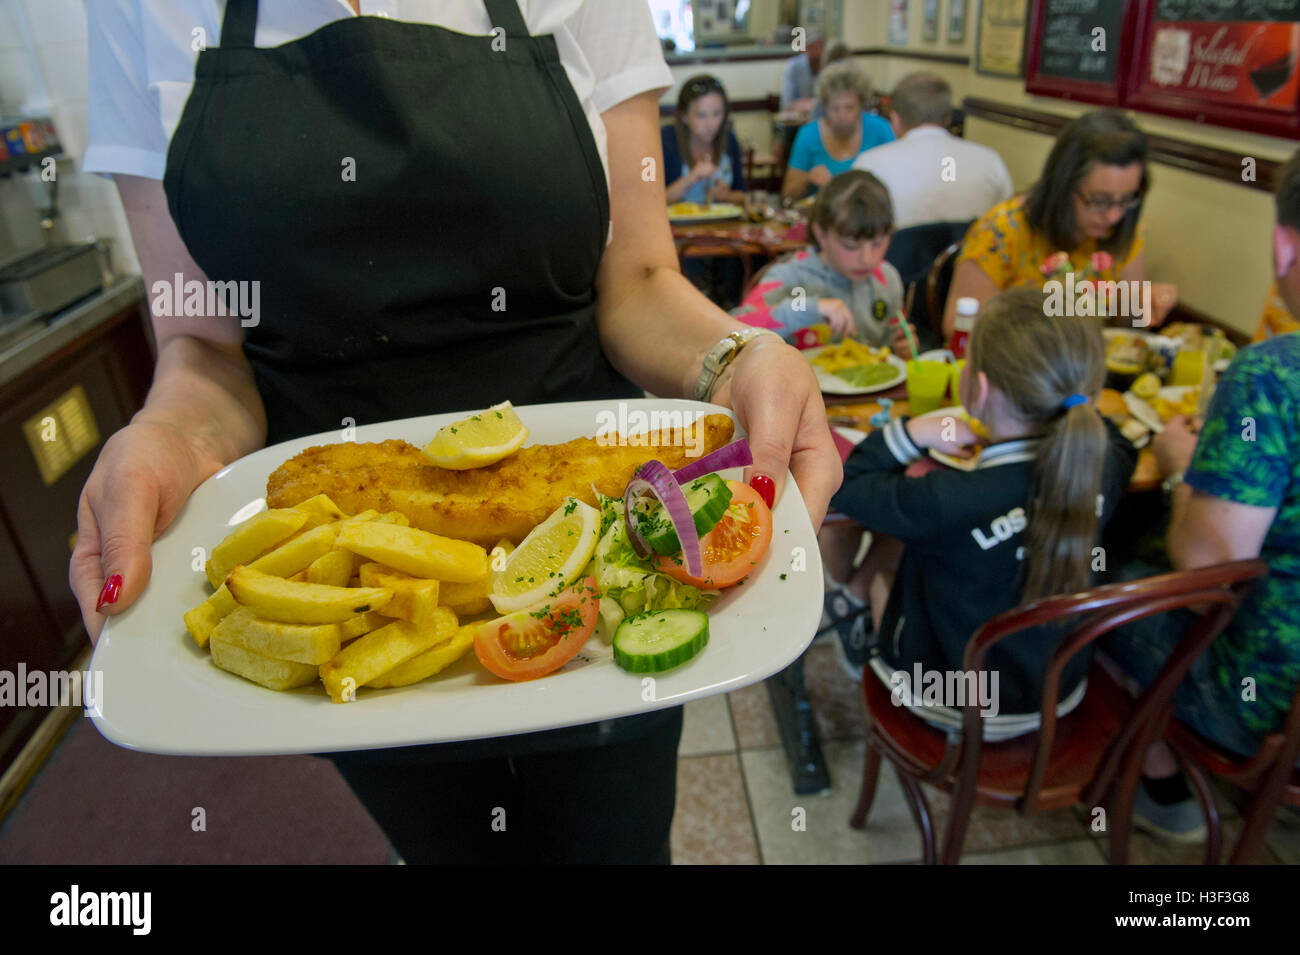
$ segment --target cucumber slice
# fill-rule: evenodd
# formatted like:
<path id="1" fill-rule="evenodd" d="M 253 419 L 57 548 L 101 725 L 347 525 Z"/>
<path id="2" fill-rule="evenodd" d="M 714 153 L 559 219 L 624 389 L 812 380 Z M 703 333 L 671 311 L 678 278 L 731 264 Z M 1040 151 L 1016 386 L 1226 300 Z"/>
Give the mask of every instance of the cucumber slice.
<path id="1" fill-rule="evenodd" d="M 699 610 L 670 609 L 641 613 L 625 619 L 619 624 L 613 639 L 613 651 L 615 662 L 623 669 L 636 673 L 662 672 L 685 663 L 699 653 L 708 642 L 708 616 Z"/>
<path id="2" fill-rule="evenodd" d="M 702 537 L 714 527 L 726 512 L 733 493 L 718 474 L 709 474 L 688 482 L 681 488 L 691 512 L 697 534 Z M 638 529 L 650 547 L 661 555 L 670 556 L 680 553 L 681 545 L 678 536 L 661 503 L 649 498 L 645 503 L 638 503 Z"/>

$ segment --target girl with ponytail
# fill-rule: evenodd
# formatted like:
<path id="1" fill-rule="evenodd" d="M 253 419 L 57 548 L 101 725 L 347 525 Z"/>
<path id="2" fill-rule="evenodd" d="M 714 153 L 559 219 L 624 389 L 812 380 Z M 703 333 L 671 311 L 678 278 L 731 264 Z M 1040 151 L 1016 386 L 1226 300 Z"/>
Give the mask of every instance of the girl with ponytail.
<path id="1" fill-rule="evenodd" d="M 906 704 L 911 694 L 898 692 L 901 671 L 911 681 L 918 663 L 923 671 L 960 671 L 965 645 L 979 626 L 999 613 L 1040 597 L 1088 589 L 1105 563 L 1098 540 L 1132 474 L 1137 451 L 1095 407 L 1105 376 L 1104 349 L 1097 319 L 1045 315 L 1043 291 L 1017 288 L 986 301 L 975 325 L 959 389 L 963 405 L 990 433 L 974 471 L 936 470 L 916 478 L 903 472 L 931 448 L 959 454 L 976 440 L 973 431 L 957 416 L 898 419 L 863 440 L 845 462 L 845 478 L 831 505 L 874 532 L 873 548 L 849 589 L 871 599 L 874 631 L 871 666 Z M 1033 730 L 1037 723 L 1006 716 L 1038 711 L 1043 667 L 1062 633 L 1038 629 L 1022 633 L 999 644 L 987 659 L 991 685 L 999 689 L 993 708 L 1001 715 L 985 722 L 990 740 Z M 1081 700 L 1088 659 L 1081 653 L 1065 671 L 1062 682 L 1062 714 Z M 954 713 L 926 706 L 917 714 L 947 727 Z"/>

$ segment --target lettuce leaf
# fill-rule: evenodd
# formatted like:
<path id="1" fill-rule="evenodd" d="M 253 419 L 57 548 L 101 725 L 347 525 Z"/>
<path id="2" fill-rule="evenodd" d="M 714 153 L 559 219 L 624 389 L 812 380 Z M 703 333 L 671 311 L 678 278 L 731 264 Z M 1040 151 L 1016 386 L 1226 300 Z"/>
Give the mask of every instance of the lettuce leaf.
<path id="1" fill-rule="evenodd" d="M 610 635 L 622 616 L 649 611 L 678 608 L 704 609 L 718 593 L 712 591 L 706 592 L 656 571 L 649 560 L 638 556 L 630 541 L 624 515 L 623 501 L 617 498 L 598 496 L 602 511 L 602 533 L 591 563 L 584 572 L 594 575 L 601 593 L 601 615 Z"/>

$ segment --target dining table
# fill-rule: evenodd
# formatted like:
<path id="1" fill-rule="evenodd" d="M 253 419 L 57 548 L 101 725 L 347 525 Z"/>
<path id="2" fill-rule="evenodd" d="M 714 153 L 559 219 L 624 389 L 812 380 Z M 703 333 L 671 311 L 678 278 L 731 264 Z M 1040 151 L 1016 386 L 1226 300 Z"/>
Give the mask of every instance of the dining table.
<path id="1" fill-rule="evenodd" d="M 760 223 L 743 216 L 735 219 L 691 222 L 679 220 L 670 222 L 674 241 L 679 259 L 714 257 L 740 259 L 743 268 L 742 289 L 748 289 L 754 273 L 757 259 L 771 261 L 804 248 L 808 244 L 806 223 L 794 217 L 768 219 Z"/>

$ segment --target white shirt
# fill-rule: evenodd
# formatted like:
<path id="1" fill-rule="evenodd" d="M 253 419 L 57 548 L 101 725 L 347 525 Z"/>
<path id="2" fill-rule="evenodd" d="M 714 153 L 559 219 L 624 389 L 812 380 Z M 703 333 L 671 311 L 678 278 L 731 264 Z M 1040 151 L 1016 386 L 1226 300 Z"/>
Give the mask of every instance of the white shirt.
<path id="1" fill-rule="evenodd" d="M 167 149 L 191 90 L 200 40 L 208 46 L 218 46 L 225 3 L 220 0 L 90 0 L 87 4 L 89 43 L 89 143 L 83 163 L 85 171 L 133 175 L 162 180 Z M 645 0 L 518 0 L 520 11 L 531 35 L 555 35 L 559 56 L 593 132 L 608 184 L 607 134 L 599 113 L 639 93 L 672 86 L 672 79 Z M 355 15 L 345 0 L 260 0 L 255 45 L 263 48 L 290 42 L 336 20 Z M 462 33 L 488 35 L 493 27 L 482 0 L 360 0 L 362 14 L 437 25 Z M 492 117 L 466 117 L 467 122 L 492 122 Z"/>
<path id="2" fill-rule="evenodd" d="M 901 139 L 872 148 L 856 158 L 852 167 L 872 173 L 886 186 L 892 198 L 895 230 L 927 223 L 976 219 L 1012 195 L 1012 183 L 1002 157 L 992 148 L 953 136 L 946 130 L 934 125 L 925 125 L 909 130 Z"/>

